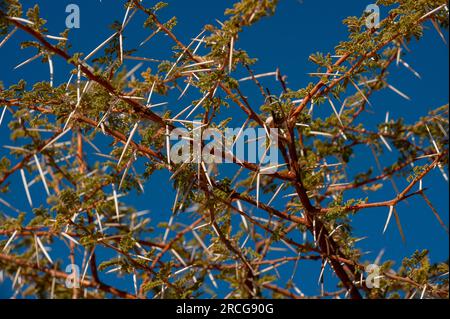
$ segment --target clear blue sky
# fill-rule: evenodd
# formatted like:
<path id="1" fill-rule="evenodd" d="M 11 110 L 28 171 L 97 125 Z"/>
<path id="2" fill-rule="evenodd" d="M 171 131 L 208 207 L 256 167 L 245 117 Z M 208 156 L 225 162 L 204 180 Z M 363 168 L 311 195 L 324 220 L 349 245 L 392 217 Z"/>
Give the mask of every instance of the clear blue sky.
<path id="1" fill-rule="evenodd" d="M 312 80 L 306 73 L 315 71 L 315 67 L 307 61 L 310 54 L 318 51 L 329 52 L 341 41 L 346 39 L 347 31 L 341 20 L 350 15 L 359 16 L 371 0 L 349 0 L 343 1 L 321 0 L 281 0 L 275 17 L 262 20 L 255 26 L 242 34 L 236 45 L 248 51 L 249 55 L 260 59 L 255 67 L 256 73 L 271 72 L 278 66 L 288 78 L 289 86 L 294 89 L 303 87 Z M 378 93 L 372 99 L 374 113 L 361 118 L 373 127 L 384 119 L 386 111 L 390 111 L 391 117 L 396 119 L 402 117 L 408 122 L 413 122 L 433 108 L 448 103 L 448 87 L 449 83 L 448 68 L 448 47 L 441 41 L 430 23 L 423 38 L 418 44 L 414 41 L 410 46 L 412 52 L 404 59 L 422 75 L 421 81 L 414 77 L 408 70 L 394 66 L 391 70 L 391 83 L 413 99 L 408 102 L 392 92 Z M 433 262 L 448 260 L 448 237 L 421 198 L 417 196 L 398 206 L 407 241 L 403 244 L 393 221 L 385 235 L 381 234 L 388 212 L 385 208 L 365 211 L 355 216 L 353 224 L 356 235 L 369 237 L 359 243 L 359 247 L 370 252 L 365 259 L 373 261 L 381 249 L 386 250 L 383 260 L 392 259 L 398 262 L 405 256 L 410 256 L 415 250 L 428 248 Z M 89 52 L 112 34 L 109 25 L 115 20 L 122 21 L 124 13 L 123 1 L 111 0 L 43 0 L 26 2 L 38 3 L 41 7 L 42 16 L 48 20 L 49 33 L 55 35 L 64 30 L 66 4 L 77 3 L 81 10 L 81 28 L 70 32 L 71 52 Z M 162 11 L 162 17 L 169 18 L 176 14 L 179 22 L 174 31 L 186 43 L 198 34 L 204 24 L 215 24 L 215 17 L 222 21 L 224 9 L 231 6 L 234 1 L 186 0 L 169 0 L 169 7 Z M 48 79 L 48 65 L 36 61 L 18 70 L 13 70 L 14 66 L 34 55 L 35 51 L 31 49 L 18 50 L 17 42 L 26 38 L 19 32 L 0 51 L 0 80 L 7 86 L 24 78 L 30 83 Z M 159 207 L 152 207 L 152 211 L 160 211 L 162 215 L 155 220 L 168 220 L 174 195 L 168 190 L 167 174 L 160 174 L 160 180 L 153 178 L 146 186 L 146 194 L 139 197 L 132 195 L 126 201 L 140 209 L 148 209 L 147 202 L 158 203 Z M 429 196 L 448 226 L 448 183 L 444 181 L 439 171 L 435 169 L 424 181 L 424 186 L 431 188 Z M 168 58 L 172 42 L 155 39 L 146 44 L 136 55 L 154 58 Z M 306 293 L 316 293 L 320 290 L 316 282 L 320 268 L 306 264 L 298 278 Z M 140 13 L 127 29 L 136 31 L 126 33 L 125 46 L 136 47 L 148 33 L 140 33 L 143 17 Z M 55 58 L 55 84 L 67 82 L 70 69 L 61 59 Z M 384 189 L 370 199 L 374 201 L 393 197 L 395 193 L 387 183 Z M 0 143 L 11 145 L 7 138 L 8 130 L 4 122 L 0 128 Z M 12 179 L 12 189 L 22 194 L 23 190 L 19 175 Z M 0 286 L 0 297 L 9 297 L 10 281 Z M 377 168 L 370 157 L 360 160 L 361 170 L 371 166 Z M 244 120 L 242 113 L 235 113 L 236 126 Z M 130 288 L 129 279 L 118 279 L 123 287 Z M 28 206 L 24 197 L 17 206 L 25 210 Z M 13 203 L 18 203 L 12 194 L 2 197 Z M 405 179 L 397 179 L 399 189 L 407 184 Z M 1 147 L 0 156 L 6 154 L 7 150 Z M 0 211 L 4 210 L 11 215 L 15 215 L 0 205 Z M 388 155 L 381 161 L 392 162 Z M 153 5 L 155 1 L 147 1 L 143 3 Z M 129 69 L 138 63 L 128 63 Z M 43 191 L 36 189 L 35 196 Z"/>

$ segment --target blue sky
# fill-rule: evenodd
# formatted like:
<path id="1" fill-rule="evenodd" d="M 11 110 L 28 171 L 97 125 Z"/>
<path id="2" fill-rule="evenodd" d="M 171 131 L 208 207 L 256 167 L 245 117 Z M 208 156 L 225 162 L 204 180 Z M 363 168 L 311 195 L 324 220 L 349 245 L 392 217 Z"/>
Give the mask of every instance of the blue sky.
<path id="1" fill-rule="evenodd" d="M 352 15 L 359 16 L 368 4 L 373 2 L 369 0 L 323 1 L 303 0 L 281 0 L 275 16 L 261 21 L 253 27 L 243 32 L 236 44 L 258 59 L 255 69 L 256 73 L 270 72 L 279 67 L 282 73 L 288 76 L 289 86 L 294 89 L 303 87 L 313 80 L 306 73 L 316 71 L 315 66 L 308 62 L 308 56 L 315 52 L 333 52 L 333 48 L 341 41 L 346 40 L 347 31 L 341 20 Z M 419 80 L 404 68 L 391 67 L 391 83 L 411 97 L 411 101 L 407 101 L 390 91 L 375 94 L 371 100 L 374 107 L 373 113 L 364 115 L 359 119 L 372 128 L 383 121 L 387 111 L 396 119 L 403 117 L 407 123 L 415 121 L 432 109 L 448 103 L 448 87 L 449 83 L 448 68 L 448 49 L 430 23 L 421 42 L 414 41 L 409 45 L 411 52 L 405 58 L 423 77 Z M 352 218 L 356 236 L 369 236 L 361 242 L 357 246 L 371 253 L 366 256 L 368 261 L 375 259 L 381 249 L 386 249 L 383 260 L 391 259 L 398 261 L 419 249 L 430 249 L 430 256 L 433 262 L 448 260 L 448 236 L 439 225 L 429 208 L 419 196 L 399 205 L 398 209 L 406 235 L 406 244 L 402 242 L 395 224 L 391 223 L 385 235 L 381 234 L 388 212 L 385 208 L 364 211 Z M 32 1 L 40 5 L 43 18 L 48 20 L 49 33 L 55 35 L 64 30 L 66 16 L 65 9 L 68 3 L 77 3 L 81 10 L 81 28 L 70 32 L 72 47 L 70 52 L 89 52 L 113 33 L 108 26 L 115 20 L 121 21 L 124 13 L 123 1 L 111 0 L 58 0 Z M 204 24 L 214 24 L 216 19 L 223 20 L 224 9 L 231 6 L 234 1 L 182 0 L 169 1 L 169 7 L 160 12 L 163 19 L 176 15 L 179 23 L 174 30 L 182 42 L 187 43 L 198 34 Z M 30 49 L 18 50 L 18 42 L 26 38 L 19 32 L 0 51 L 0 80 L 7 86 L 25 77 L 29 83 L 48 79 L 48 65 L 36 61 L 17 70 L 13 70 L 14 66 L 34 55 L 34 51 Z M 151 210 L 163 212 L 154 220 L 167 220 L 173 200 L 166 174 L 160 173 L 146 185 L 146 194 L 142 196 L 130 195 L 126 201 L 140 209 L 147 209 L 150 201 L 159 203 Z M 435 169 L 424 181 L 424 186 L 431 189 L 428 195 L 448 226 L 448 183 L 444 181 L 439 171 Z M 162 35 L 160 39 L 152 40 L 141 48 L 136 55 L 159 59 L 170 57 L 171 42 Z M 305 292 L 317 293 L 319 288 L 316 283 L 320 268 L 306 263 L 298 279 L 304 286 Z M 70 69 L 63 60 L 55 58 L 55 84 L 67 82 Z M 147 35 L 140 32 L 127 32 L 124 46 L 136 47 Z M 387 183 L 385 189 L 371 197 L 371 201 L 392 198 L 396 195 L 391 186 Z M 365 169 L 372 166 L 376 169 L 374 161 L 365 155 L 356 165 L 356 169 Z M 8 130 L 4 122 L 0 128 L 0 143 L 11 145 L 7 138 Z M 141 13 L 129 26 L 129 30 L 141 30 L 143 17 Z M 19 175 L 12 179 L 12 189 L 23 193 Z M 0 297 L 8 297 L 10 284 L 7 280 L 0 288 Z M 238 111 L 233 113 L 234 121 L 238 127 L 245 119 L 242 113 Z M 400 178 L 396 180 L 400 190 L 407 185 L 406 179 Z M 118 280 L 120 285 L 130 289 L 128 278 Z M 252 99 L 253 89 L 243 84 L 243 89 Z M 387 154 L 380 159 L 385 163 L 393 162 Z M 26 209 L 28 204 L 24 201 L 16 206 Z M 5 197 L 8 201 L 16 203 L 11 195 Z M 0 156 L 6 154 L 6 149 L 0 148 Z M 267 85 L 275 85 L 269 80 L 264 80 Z M 138 63 L 128 63 L 129 69 Z M 36 189 L 34 195 L 39 194 L 40 190 Z M 146 5 L 155 1 L 144 1 Z"/>

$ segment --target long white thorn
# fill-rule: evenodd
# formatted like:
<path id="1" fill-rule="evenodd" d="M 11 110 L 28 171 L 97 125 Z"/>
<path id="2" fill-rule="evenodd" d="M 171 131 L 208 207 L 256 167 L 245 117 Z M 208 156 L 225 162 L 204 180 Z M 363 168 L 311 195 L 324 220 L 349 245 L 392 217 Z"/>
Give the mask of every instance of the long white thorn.
<path id="1" fill-rule="evenodd" d="M 113 191 L 113 195 L 115 207 L 117 221 L 119 222 L 120 216 L 118 200 L 117 192 L 116 191 L 115 186 L 116 185 L 112 184 Z"/>
<path id="2" fill-rule="evenodd" d="M 190 115 L 195 112 L 196 109 L 202 104 L 205 99 L 209 96 L 210 92 L 209 92 L 207 93 L 203 96 L 203 97 L 195 106 L 191 111 L 186 117 L 186 119 L 189 118 Z"/>
<path id="3" fill-rule="evenodd" d="M 4 247 L 3 246 L 2 252 L 6 252 L 7 250 L 7 249 L 16 236 L 18 232 L 16 229 L 8 240 Z"/>
<path id="4" fill-rule="evenodd" d="M 357 90 L 366 102 L 371 106 L 372 106 L 371 102 L 369 100 L 366 96 L 358 86 L 351 78 L 350 80 L 352 84 Z"/>
<path id="5" fill-rule="evenodd" d="M 212 183 L 205 164 L 202 160 L 201 165 L 203 169 L 208 182 L 211 187 L 213 188 L 213 184 Z"/>
<path id="6" fill-rule="evenodd" d="M 427 284 L 425 284 L 421 294 L 420 299 L 422 299 L 426 296 L 425 295 L 427 288 Z"/>
<path id="7" fill-rule="evenodd" d="M 166 125 L 166 145 L 167 159 L 169 167 L 171 167 L 171 157 L 170 153 L 171 151 L 170 134 L 169 127 L 170 126 Z"/>
<path id="8" fill-rule="evenodd" d="M 443 41 L 446 46 L 447 44 L 447 42 L 444 35 L 443 34 L 437 22 L 433 19 L 431 19 L 431 21 L 434 27 L 442 40 Z"/>
<path id="9" fill-rule="evenodd" d="M 271 204 L 275 199 L 281 190 L 282 188 L 285 184 L 283 182 L 277 189 L 274 194 L 270 200 L 267 204 L 267 206 L 270 206 Z"/>
<path id="10" fill-rule="evenodd" d="M 151 99 L 153 94 L 154 88 L 156 84 L 156 81 L 154 81 L 152 85 L 151 90 L 148 97 L 147 102 L 147 107 L 151 106 Z"/>
<path id="11" fill-rule="evenodd" d="M 7 108 L 7 106 L 4 106 L 2 113 L 0 117 L 0 127 L 2 123 L 3 122 L 4 116 L 6 112 Z"/>
<path id="12" fill-rule="evenodd" d="M 428 126 L 427 124 L 426 127 L 428 132 L 433 145 L 438 155 L 439 153 L 440 155 L 440 150 Z"/>
<path id="13" fill-rule="evenodd" d="M 50 263 L 53 264 L 53 262 L 48 253 L 46 249 L 42 243 L 39 237 L 37 236 L 35 236 L 36 241 L 45 256 Z"/>
<path id="14" fill-rule="evenodd" d="M 45 35 L 46 38 L 54 40 L 64 41 L 68 41 L 68 39 L 64 37 L 55 36 L 49 35 Z"/>
<path id="15" fill-rule="evenodd" d="M 11 38 L 18 29 L 19 28 L 15 27 L 0 43 L 0 48 Z"/>
<path id="16" fill-rule="evenodd" d="M 131 165 L 132 159 L 130 159 L 127 164 L 123 174 L 120 182 L 119 185 L 118 189 L 120 190 L 122 187 L 122 185 L 126 177 L 128 172 Z"/>
<path id="17" fill-rule="evenodd" d="M 134 127 L 133 128 L 130 133 L 129 137 L 125 145 L 119 160 L 117 166 L 120 166 L 120 164 L 129 146 L 136 131 L 139 123 L 135 123 Z"/>
<path id="18" fill-rule="evenodd" d="M 422 20 L 431 15 L 435 13 L 446 6 L 448 4 L 444 4 L 434 9 L 421 17 L 419 20 Z"/>
<path id="19" fill-rule="evenodd" d="M 61 232 L 62 237 L 63 236 L 77 245 L 80 246 L 80 243 L 75 239 L 71 236 L 64 232 Z"/>
<path id="20" fill-rule="evenodd" d="M 326 267 L 328 260 L 325 260 L 325 262 L 321 268 L 321 271 L 319 276 L 318 283 L 319 284 L 321 283 L 323 279 L 324 271 Z"/>
<path id="21" fill-rule="evenodd" d="M 344 127 L 344 125 L 338 112 L 337 113 L 337 109 L 335 107 L 334 103 L 333 103 L 331 98 L 328 99 L 331 106 L 333 110 L 333 111 L 338 119 L 342 127 Z"/>
<path id="22" fill-rule="evenodd" d="M 269 72 L 265 73 L 252 76 L 242 78 L 237 81 L 241 82 L 248 81 L 248 80 L 252 80 L 254 78 L 256 79 L 266 77 L 277 75 L 277 72 Z"/>
<path id="23" fill-rule="evenodd" d="M 38 158 L 36 154 L 34 154 L 34 158 L 42 181 L 47 194 L 48 195 L 50 195 L 49 189 L 47 183 L 42 169 Z"/>
<path id="24" fill-rule="evenodd" d="M 232 72 L 233 62 L 234 46 L 234 37 L 232 37 L 230 43 L 229 61 L 229 66 L 228 64 L 229 72 L 230 73 Z"/>
<path id="25" fill-rule="evenodd" d="M 96 215 L 97 221 L 99 228 L 100 232 L 103 233 L 103 227 L 102 225 L 100 216 L 97 210 L 96 211 Z"/>
<path id="26" fill-rule="evenodd" d="M 120 53 L 119 57 L 120 61 L 120 64 L 123 64 L 123 36 L 121 31 L 119 34 L 119 43 Z"/>
<path id="27" fill-rule="evenodd" d="M 24 170 L 22 169 L 20 169 L 20 173 L 21 173 L 22 180 L 26 194 L 28 201 L 31 207 L 33 207 L 32 199 L 29 191 L 28 184 L 26 179 Z"/>
<path id="28" fill-rule="evenodd" d="M 20 22 L 31 25 L 33 25 L 35 24 L 31 21 L 23 18 L 15 17 L 7 17 L 8 19 Z"/>
<path id="29" fill-rule="evenodd" d="M 417 78 L 421 79 L 421 75 L 415 70 L 407 63 L 401 59 L 400 60 L 400 61 L 405 68 L 406 68 L 414 74 Z"/>
<path id="30" fill-rule="evenodd" d="M 35 60 L 43 55 L 44 53 L 40 52 L 42 53 L 37 54 L 34 56 L 26 60 L 18 65 L 14 67 L 14 71 L 15 70 Z"/>
<path id="31" fill-rule="evenodd" d="M 191 78 L 190 78 L 186 86 L 180 95 L 177 100 L 180 100 L 185 94 L 189 88 L 191 84 Z"/>
<path id="32" fill-rule="evenodd" d="M 386 147 L 390 152 L 392 152 L 392 148 L 391 147 L 387 141 L 384 137 L 383 135 L 379 134 L 379 136 L 381 140 Z"/>
<path id="33" fill-rule="evenodd" d="M 256 189 L 256 200 L 257 208 L 259 208 L 259 201 L 260 185 L 260 175 L 258 172 L 257 177 L 257 179 L 256 184 L 257 182 Z"/>
<path id="34" fill-rule="evenodd" d="M 411 98 L 393 86 L 389 84 L 387 85 L 389 89 L 390 89 L 405 99 L 410 101 L 411 99 Z"/>
<path id="35" fill-rule="evenodd" d="M 390 206 L 389 212 L 385 225 L 383 231 L 383 235 L 386 231 L 392 216 L 394 210 L 394 206 Z"/>
<path id="36" fill-rule="evenodd" d="M 84 58 L 84 61 L 86 61 L 88 60 L 97 52 L 104 46 L 109 42 L 116 36 L 118 32 L 116 32 L 108 38 L 93 50 Z"/>
<path id="37" fill-rule="evenodd" d="M 159 26 L 158 29 L 152 33 L 143 41 L 138 45 L 141 46 L 142 46 L 157 34 L 161 29 Z"/>
<path id="38" fill-rule="evenodd" d="M 50 53 L 48 56 L 49 71 L 50 75 L 50 86 L 53 87 L 54 77 L 54 67 L 52 59 Z"/>
<path id="39" fill-rule="evenodd" d="M 72 129 L 71 128 L 67 128 L 69 129 L 65 130 L 60 134 L 52 140 L 46 145 L 43 147 L 41 151 L 45 150 L 46 149 L 52 145 L 61 138 L 68 132 Z"/>

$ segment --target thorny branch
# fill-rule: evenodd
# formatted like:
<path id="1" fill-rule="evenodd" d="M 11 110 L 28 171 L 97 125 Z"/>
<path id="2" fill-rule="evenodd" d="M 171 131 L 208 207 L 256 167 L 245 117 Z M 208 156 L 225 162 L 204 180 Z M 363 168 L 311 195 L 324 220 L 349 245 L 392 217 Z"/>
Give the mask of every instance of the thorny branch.
<path id="1" fill-rule="evenodd" d="M 426 283 L 407 265 L 395 272 L 388 261 L 381 266 L 382 287 L 376 291 L 365 286 L 363 253 L 355 247 L 350 228 L 350 215 L 369 208 L 394 207 L 415 195 L 421 195 L 447 233 L 446 227 L 422 186 L 424 178 L 437 168 L 447 177 L 443 167 L 448 162 L 448 105 L 432 112 L 413 125 L 388 120 L 373 131 L 356 122 L 366 109 L 371 96 L 389 86 L 388 71 L 394 62 L 403 62 L 402 47 L 421 31 L 428 19 L 447 27 L 448 12 L 446 0 L 402 1 L 380 24 L 380 28 L 364 28 L 365 17 L 346 19 L 351 36 L 336 49 L 336 61 L 329 55 L 312 55 L 311 59 L 322 72 L 320 81 L 301 90 L 292 90 L 278 68 L 274 75 L 282 90 L 279 96 L 272 95 L 251 68 L 253 61 L 238 46 L 239 32 L 275 11 L 276 1 L 242 0 L 227 12 L 229 20 L 206 28 L 187 46 L 174 33 L 174 20 L 162 23 L 157 13 L 164 5 L 147 8 L 138 0 L 125 1 L 127 12 L 119 31 L 105 43 L 105 55 L 88 65 L 88 59 L 68 52 L 65 38 L 52 45 L 35 8 L 27 11 L 27 19 L 21 18 L 18 1 L 8 0 L 10 11 L 0 11 L 0 29 L 6 36 L 0 47 L 19 30 L 31 37 L 33 45 L 45 57 L 58 56 L 74 67 L 72 74 L 77 77 L 77 84 L 68 83 L 55 88 L 47 83 L 28 91 L 20 83 L 6 90 L 0 86 L 0 103 L 12 116 L 9 126 L 16 140 L 25 137 L 32 139 L 15 148 L 0 163 L 0 184 L 6 194 L 12 176 L 20 173 L 33 213 L 25 214 L 0 197 L 1 203 L 20 214 L 15 218 L 6 216 L 0 220 L 0 235 L 5 238 L 0 256 L 0 269 L 13 278 L 15 295 L 24 289 L 23 278 L 38 291 L 48 291 L 50 296 L 74 298 L 111 295 L 123 298 L 195 297 L 206 293 L 205 281 L 208 277 L 217 293 L 217 280 L 228 282 L 232 288 L 226 297 L 263 298 L 270 292 L 273 296 L 297 299 L 308 298 L 301 291 L 294 275 L 301 260 L 321 261 L 321 297 L 382 298 L 399 291 L 410 297 L 423 287 L 429 296 L 442 298 L 448 296 L 448 280 L 435 280 L 447 265 L 428 268 Z M 243 126 L 279 129 L 277 147 L 284 161 L 277 172 L 264 176 L 261 165 L 233 158 L 238 169 L 232 179 L 221 177 L 219 164 L 175 164 L 168 155 L 167 131 L 180 125 L 192 129 L 194 122 L 187 118 L 197 110 L 197 121 L 204 127 L 223 128 L 216 116 L 228 104 L 238 106 L 247 119 Z M 149 70 L 141 74 L 143 80 L 128 81 L 121 70 L 125 53 L 123 36 L 129 20 L 141 13 L 146 18 L 145 27 L 153 30 L 148 40 L 162 33 L 174 42 L 176 62 L 162 62 L 155 73 Z M 155 233 L 153 221 L 121 201 L 118 192 L 144 191 L 144 185 L 157 169 L 169 172 L 177 195 L 169 222 Z M 75 265 L 80 252 L 84 252 L 81 288 L 65 289 L 61 286 L 57 291 L 39 278 L 41 272 L 64 281 L 70 275 L 59 270 L 60 262 L 53 264 L 42 242 L 49 245 L 59 240 L 66 245 L 70 262 Z M 349 178 L 346 168 L 351 165 L 350 156 L 357 145 L 369 145 L 375 149 L 375 156 L 382 155 L 384 146 L 401 157 L 383 169 L 378 176 L 363 173 Z M 351 192 L 377 191 L 384 182 L 405 174 L 411 165 L 414 169 L 409 184 L 391 200 L 372 202 L 355 198 L 344 202 L 342 198 Z M 196 89 L 201 98 L 177 114 L 174 109 L 163 113 L 154 111 L 149 99 L 155 95 L 167 96 L 178 89 L 182 92 L 178 99 L 188 99 L 186 91 Z M 116 289 L 100 280 L 103 270 L 110 268 L 133 277 L 134 294 Z M 240 68 L 247 72 L 264 101 L 261 112 L 255 111 L 252 96 L 248 97 L 232 72 Z M 49 190 L 46 206 L 32 206 L 29 188 L 40 180 Z M 344 288 L 329 293 L 323 289 L 323 273 L 327 263 Z M 328 102 L 334 110 L 328 118 L 312 119 L 313 108 Z M 95 144 L 99 133 L 109 137 L 111 150 L 107 155 Z M 418 254 L 403 264 L 426 268 L 426 255 Z M 97 264 L 100 250 L 116 253 L 119 257 Z M 277 270 L 287 263 L 292 266 L 293 274 L 287 282 Z M 294 256 L 273 257 L 280 243 Z M 89 146 L 106 161 L 94 161 L 86 151 Z M 267 204 L 261 201 L 260 192 L 273 194 Z M 332 101 L 346 97 L 338 113 Z M 25 171 L 35 176 L 29 184 L 26 180 Z M 145 158 L 145 173 L 137 172 Z M 414 166 L 423 161 L 432 162 L 422 167 Z M 14 157 L 19 159 L 14 166 L 8 164 Z M 28 251 L 20 253 L 18 247 L 29 247 Z M 63 137 L 70 138 L 69 143 L 59 142 Z M 280 194 L 294 192 L 280 200 Z M 187 84 L 182 90 L 180 80 Z"/>

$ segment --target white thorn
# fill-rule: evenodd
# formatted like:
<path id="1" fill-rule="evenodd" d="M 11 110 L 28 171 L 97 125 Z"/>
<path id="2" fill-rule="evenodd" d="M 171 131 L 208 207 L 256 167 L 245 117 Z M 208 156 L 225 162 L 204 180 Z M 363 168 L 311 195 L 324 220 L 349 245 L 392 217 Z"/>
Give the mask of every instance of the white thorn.
<path id="1" fill-rule="evenodd" d="M 390 206 L 390 208 L 387 220 L 386 221 L 383 231 L 383 235 L 386 231 L 388 226 L 393 213 L 394 207 L 395 206 Z"/>

